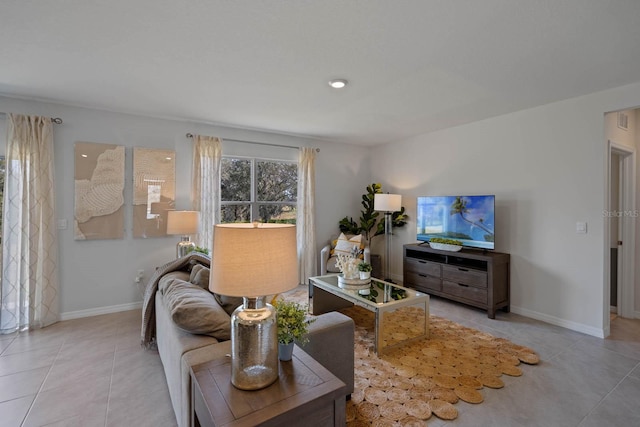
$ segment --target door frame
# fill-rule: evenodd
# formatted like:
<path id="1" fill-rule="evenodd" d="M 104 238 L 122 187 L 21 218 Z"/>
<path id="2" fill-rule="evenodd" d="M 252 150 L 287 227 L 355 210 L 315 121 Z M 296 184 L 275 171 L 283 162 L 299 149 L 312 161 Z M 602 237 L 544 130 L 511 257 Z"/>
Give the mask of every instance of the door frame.
<path id="1" fill-rule="evenodd" d="M 618 289 L 618 316 L 634 318 L 634 290 L 635 224 L 637 213 L 635 201 L 636 183 L 636 152 L 634 148 L 608 140 L 607 149 L 607 167 L 605 193 L 606 206 L 604 234 L 605 240 L 605 276 L 603 318 L 604 332 L 605 338 L 610 332 L 610 309 L 611 303 L 610 298 L 611 286 L 618 286 L 618 284 L 612 284 L 610 279 L 611 265 L 610 249 L 611 223 L 607 214 L 614 214 L 618 216 L 623 244 L 619 249 L 618 256 L 618 281 L 620 285 Z M 611 206 L 611 188 L 610 188 L 612 168 L 611 169 L 612 154 L 620 155 L 620 187 L 619 191 L 621 211 L 608 212 Z"/>

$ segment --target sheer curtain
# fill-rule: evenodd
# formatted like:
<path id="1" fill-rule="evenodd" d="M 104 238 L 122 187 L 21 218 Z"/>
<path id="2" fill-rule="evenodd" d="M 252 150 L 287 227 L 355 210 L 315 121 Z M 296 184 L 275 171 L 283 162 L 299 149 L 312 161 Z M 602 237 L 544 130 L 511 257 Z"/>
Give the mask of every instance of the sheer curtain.
<path id="1" fill-rule="evenodd" d="M 308 278 L 317 274 L 317 254 L 315 232 L 315 162 L 316 152 L 314 148 L 301 147 L 299 154 L 298 167 L 297 210 L 297 217 L 296 221 L 297 231 L 298 262 L 299 266 L 300 283 L 304 284 L 308 282 Z"/>
<path id="2" fill-rule="evenodd" d="M 200 221 L 199 232 L 194 243 L 198 246 L 212 249 L 214 225 L 219 222 L 219 211 L 218 206 L 220 182 L 220 172 L 222 157 L 221 141 L 219 138 L 199 135 L 194 135 L 193 162 L 192 209 L 200 212 Z"/>
<path id="3" fill-rule="evenodd" d="M 45 327 L 59 320 L 57 256 L 57 231 L 55 221 L 55 211 L 52 124 L 50 118 L 9 114 L 7 126 L 7 143 L 2 242 L 2 278 L 0 308 L 0 332 L 10 333 L 21 330 Z"/>

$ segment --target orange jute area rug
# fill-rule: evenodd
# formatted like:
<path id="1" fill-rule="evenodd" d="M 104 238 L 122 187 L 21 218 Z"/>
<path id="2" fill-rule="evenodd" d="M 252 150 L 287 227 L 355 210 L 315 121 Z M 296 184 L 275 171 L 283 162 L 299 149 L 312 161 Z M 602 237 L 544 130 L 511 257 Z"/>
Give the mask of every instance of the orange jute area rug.
<path id="1" fill-rule="evenodd" d="M 355 387 L 347 407 L 347 426 L 425 426 L 432 416 L 448 421 L 457 418 L 458 414 L 455 404 L 460 400 L 475 404 L 482 404 L 485 393 L 490 393 L 492 389 L 504 387 L 502 375 L 521 376 L 523 371 L 518 367 L 521 363 L 538 364 L 539 358 L 534 350 L 436 316 L 431 315 L 429 321 L 430 336 L 390 350 L 379 356 L 373 351 L 374 327 L 374 314 L 360 307 L 340 310 L 355 321 Z M 415 327 L 415 306 L 389 313 L 394 317 L 384 320 L 392 334 L 403 333 Z M 308 300 L 304 291 L 298 290 L 288 294 L 284 297 L 306 305 Z"/>

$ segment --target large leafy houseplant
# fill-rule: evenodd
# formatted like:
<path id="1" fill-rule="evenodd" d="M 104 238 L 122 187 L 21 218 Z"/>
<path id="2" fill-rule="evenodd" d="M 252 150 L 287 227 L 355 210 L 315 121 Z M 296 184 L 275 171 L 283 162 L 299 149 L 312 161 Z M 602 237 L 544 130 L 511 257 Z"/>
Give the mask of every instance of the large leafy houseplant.
<path id="1" fill-rule="evenodd" d="M 382 194 L 382 186 L 378 183 L 373 183 L 366 187 L 367 192 L 363 194 L 361 203 L 363 207 L 358 223 L 351 217 L 346 216 L 339 221 L 339 227 L 341 232 L 356 235 L 361 233 L 369 244 L 372 238 L 385 233 L 385 214 L 374 210 L 374 204 L 375 194 Z M 405 213 L 405 208 L 403 206 L 400 211 L 393 212 L 391 216 L 392 227 L 401 227 L 405 225 L 408 217 Z"/>

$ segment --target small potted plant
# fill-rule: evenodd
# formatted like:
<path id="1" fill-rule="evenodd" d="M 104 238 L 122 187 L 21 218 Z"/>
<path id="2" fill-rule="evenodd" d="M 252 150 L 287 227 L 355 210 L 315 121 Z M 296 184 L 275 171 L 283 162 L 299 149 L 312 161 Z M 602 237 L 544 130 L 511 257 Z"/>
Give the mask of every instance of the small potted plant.
<path id="1" fill-rule="evenodd" d="M 307 307 L 292 301 L 278 300 L 275 304 L 278 331 L 277 335 L 278 337 L 279 359 L 283 361 L 291 360 L 293 350 L 294 340 L 304 345 L 308 340 L 308 327 L 315 319 L 311 318 L 307 318 Z"/>
<path id="2" fill-rule="evenodd" d="M 365 280 L 370 278 L 371 277 L 372 265 L 369 263 L 363 261 L 358 264 L 358 266 L 359 276 L 361 280 Z"/>

